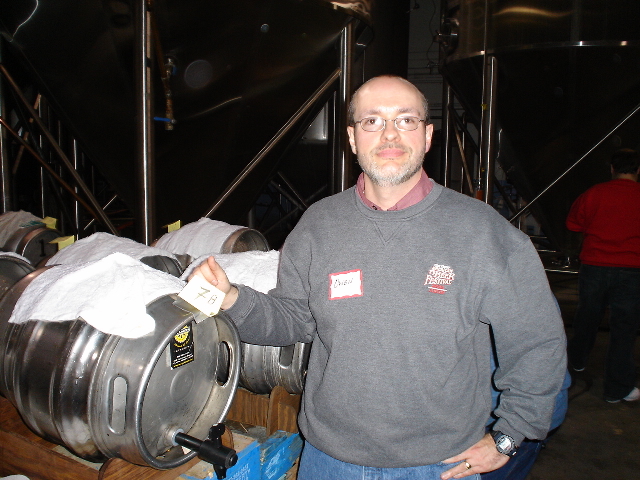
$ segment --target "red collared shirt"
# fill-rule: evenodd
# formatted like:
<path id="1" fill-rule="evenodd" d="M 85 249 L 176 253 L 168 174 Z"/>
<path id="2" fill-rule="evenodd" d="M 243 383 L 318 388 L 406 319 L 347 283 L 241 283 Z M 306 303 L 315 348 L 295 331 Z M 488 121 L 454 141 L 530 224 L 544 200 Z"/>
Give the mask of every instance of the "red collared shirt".
<path id="1" fill-rule="evenodd" d="M 429 194 L 433 187 L 432 183 L 424 170 L 422 170 L 421 176 L 417 184 L 402 198 L 393 206 L 386 211 L 394 211 L 404 209 L 416 204 L 425 198 Z M 383 210 L 365 197 L 364 191 L 365 189 L 364 177 L 364 173 L 361 173 L 356 184 L 356 190 L 363 203 L 370 208 L 376 210 Z"/>

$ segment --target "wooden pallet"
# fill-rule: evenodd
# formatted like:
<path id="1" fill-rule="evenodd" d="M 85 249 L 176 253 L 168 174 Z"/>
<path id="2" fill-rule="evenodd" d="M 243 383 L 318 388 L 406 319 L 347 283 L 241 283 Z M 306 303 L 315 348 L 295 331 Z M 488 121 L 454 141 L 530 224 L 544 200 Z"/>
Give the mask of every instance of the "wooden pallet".
<path id="1" fill-rule="evenodd" d="M 24 474 L 32 480 L 173 480 L 197 464 L 200 460 L 196 458 L 177 468 L 170 470 L 161 470 L 135 465 L 117 458 L 108 459 L 104 464 L 92 464 L 72 455 L 62 448 L 43 439 L 35 434 L 26 426 L 15 408 L 7 399 L 0 397 L 0 476 L 15 474 Z M 297 415 L 300 403 L 300 395 L 290 395 L 283 388 L 278 387 L 269 395 L 257 395 L 240 388 L 237 392 L 227 418 L 233 420 L 253 425 L 266 427 L 268 436 L 279 429 L 297 434 Z M 222 441 L 227 447 L 235 448 L 231 434 L 226 434 Z"/>
<path id="2" fill-rule="evenodd" d="M 252 425 L 266 427 L 268 436 L 280 429 L 292 433 L 298 433 L 297 422 L 297 417 L 300 407 L 301 396 L 288 393 L 284 388 L 277 386 L 272 391 L 270 395 L 258 395 L 241 388 L 237 390 L 231 407 L 227 415 L 227 419 Z"/>
<path id="3" fill-rule="evenodd" d="M 197 457 L 178 468 L 167 470 L 161 470 L 135 465 L 121 459 L 113 458 L 102 464 L 90 463 L 71 454 L 61 447 L 45 440 L 32 432 L 23 422 L 14 406 L 6 398 L 0 397 L 0 475 L 22 474 L 33 480 L 173 480 L 200 461 Z M 229 433 L 223 440 L 224 444 L 230 447 L 234 444 Z"/>

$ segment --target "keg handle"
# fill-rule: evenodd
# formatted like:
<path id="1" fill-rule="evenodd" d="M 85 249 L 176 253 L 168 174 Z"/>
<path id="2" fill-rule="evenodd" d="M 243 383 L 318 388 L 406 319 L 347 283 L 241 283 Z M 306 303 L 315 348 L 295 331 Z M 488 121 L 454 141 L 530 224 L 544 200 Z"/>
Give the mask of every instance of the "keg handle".
<path id="1" fill-rule="evenodd" d="M 222 424 L 216 424 L 210 428 L 208 437 L 203 441 L 185 434 L 179 431 L 175 434 L 174 441 L 177 444 L 197 452 L 197 456 L 201 459 L 212 464 L 217 477 L 220 480 L 226 478 L 226 473 L 227 469 L 235 465 L 238 458 L 236 452 L 222 444 L 222 437 L 226 427 Z"/>

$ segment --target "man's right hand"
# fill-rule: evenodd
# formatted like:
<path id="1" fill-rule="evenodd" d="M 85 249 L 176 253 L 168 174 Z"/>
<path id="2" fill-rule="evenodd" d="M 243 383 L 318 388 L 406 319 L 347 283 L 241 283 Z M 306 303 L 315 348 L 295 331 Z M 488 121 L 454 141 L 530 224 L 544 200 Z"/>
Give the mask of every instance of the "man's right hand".
<path id="1" fill-rule="evenodd" d="M 189 277 L 189 280 L 195 276 L 198 275 L 217 288 L 225 294 L 225 297 L 222 303 L 221 308 L 225 310 L 233 306 L 238 297 L 238 289 L 230 283 L 225 272 L 215 260 L 213 256 L 212 256 L 195 268 L 193 272 Z"/>

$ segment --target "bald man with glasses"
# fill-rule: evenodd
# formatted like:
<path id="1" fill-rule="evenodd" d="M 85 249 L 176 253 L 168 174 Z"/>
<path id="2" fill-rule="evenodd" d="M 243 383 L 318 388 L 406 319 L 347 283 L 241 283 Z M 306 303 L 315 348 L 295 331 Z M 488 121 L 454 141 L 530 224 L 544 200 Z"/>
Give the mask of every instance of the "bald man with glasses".
<path id="1" fill-rule="evenodd" d="M 427 100 L 413 84 L 397 76 L 382 76 L 369 80 L 356 91 L 349 109 L 348 139 L 363 171 L 354 187 L 314 203 L 305 213 L 283 245 L 276 289 L 265 295 L 244 286 L 232 284 L 212 257 L 195 271 L 227 294 L 222 306 L 237 325 L 243 342 L 273 345 L 313 342 L 298 425 L 306 441 L 300 463 L 298 480 L 436 480 L 454 478 L 476 478 L 505 464 L 525 438 L 544 438 L 548 430 L 556 396 L 562 384 L 566 367 L 564 327 L 538 256 L 527 236 L 512 226 L 490 206 L 436 184 L 421 167 L 432 140 L 433 125 L 429 123 Z M 492 431 L 485 434 L 485 423 L 491 411 L 491 380 L 502 393 Z M 490 364 L 492 336 L 499 364 L 493 378 Z"/>

